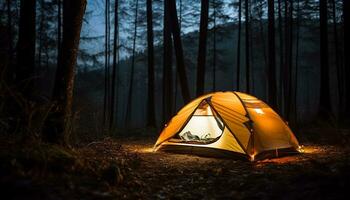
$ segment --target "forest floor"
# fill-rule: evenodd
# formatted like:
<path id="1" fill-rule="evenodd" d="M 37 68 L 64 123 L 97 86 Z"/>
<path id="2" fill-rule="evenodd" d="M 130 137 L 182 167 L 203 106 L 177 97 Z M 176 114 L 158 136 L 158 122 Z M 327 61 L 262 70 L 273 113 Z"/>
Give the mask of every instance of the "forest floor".
<path id="1" fill-rule="evenodd" d="M 19 148 L 15 144 L 8 141 L 1 140 L 0 149 L 0 189 L 3 199 L 346 199 L 350 185 L 350 149 L 348 137 L 335 134 L 328 130 L 329 137 L 317 137 L 310 136 L 299 139 L 304 146 L 305 152 L 300 154 L 251 162 L 244 160 L 200 157 L 195 155 L 175 154 L 151 151 L 156 138 L 142 137 L 114 139 L 109 138 L 72 148 L 65 148 L 44 144 Z M 345 130 L 341 133 L 348 135 L 349 130 Z M 313 133 L 315 129 L 308 132 Z"/>

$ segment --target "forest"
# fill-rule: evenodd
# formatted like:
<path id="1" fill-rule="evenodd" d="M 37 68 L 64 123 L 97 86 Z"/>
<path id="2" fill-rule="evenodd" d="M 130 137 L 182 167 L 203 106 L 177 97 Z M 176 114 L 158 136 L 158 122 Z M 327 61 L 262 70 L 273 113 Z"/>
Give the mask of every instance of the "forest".
<path id="1" fill-rule="evenodd" d="M 0 0 L 0 190 L 2 199 L 282 199 L 345 199 L 350 185 L 350 125 L 350 32 L 350 0 Z"/>

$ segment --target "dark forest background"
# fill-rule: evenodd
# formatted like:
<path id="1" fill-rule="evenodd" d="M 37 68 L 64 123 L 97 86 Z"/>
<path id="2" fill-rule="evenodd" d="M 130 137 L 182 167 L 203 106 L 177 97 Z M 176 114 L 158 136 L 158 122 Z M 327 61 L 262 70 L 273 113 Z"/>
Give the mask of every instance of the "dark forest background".
<path id="1" fill-rule="evenodd" d="M 86 9 L 87 5 L 97 2 L 82 0 L 1 0 L 0 5 L 0 130 L 3 134 L 28 139 L 40 139 L 56 143 L 70 143 L 110 136 L 139 135 L 157 135 L 159 131 L 182 106 L 197 97 L 208 92 L 233 90 L 249 93 L 265 101 L 279 113 L 296 132 L 301 127 L 316 123 L 337 127 L 345 126 L 350 112 L 349 45 L 349 0 L 269 0 L 265 1 L 251 0 L 180 0 L 176 1 L 150 0 L 108 0 L 99 2 L 105 24 L 103 35 L 93 36 L 81 28 L 88 24 L 92 26 L 91 9 Z"/>

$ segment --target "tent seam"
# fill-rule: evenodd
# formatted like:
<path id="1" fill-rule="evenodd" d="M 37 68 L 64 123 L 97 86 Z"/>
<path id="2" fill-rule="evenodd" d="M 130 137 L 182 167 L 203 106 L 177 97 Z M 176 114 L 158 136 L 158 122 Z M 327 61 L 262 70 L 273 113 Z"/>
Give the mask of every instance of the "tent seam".
<path id="1" fill-rule="evenodd" d="M 232 91 L 232 92 L 240 101 L 242 105 L 246 112 L 246 116 L 249 120 L 250 124 L 250 128 L 249 126 L 248 130 L 251 134 L 250 140 L 251 139 L 252 141 L 252 148 L 254 152 L 253 153 L 255 152 L 254 139 L 253 121 L 250 116 L 249 113 L 249 112 L 245 105 L 243 101 L 236 92 Z"/>
<path id="2" fill-rule="evenodd" d="M 219 113 L 212 104 L 213 103 L 209 102 L 207 103 L 213 108 L 214 112 L 218 113 L 217 114 L 221 119 L 227 128 L 234 137 L 237 142 L 242 149 L 246 154 L 248 154 L 246 150 L 241 143 L 237 138 L 236 136 L 230 128 L 226 123 L 225 121 Z"/>

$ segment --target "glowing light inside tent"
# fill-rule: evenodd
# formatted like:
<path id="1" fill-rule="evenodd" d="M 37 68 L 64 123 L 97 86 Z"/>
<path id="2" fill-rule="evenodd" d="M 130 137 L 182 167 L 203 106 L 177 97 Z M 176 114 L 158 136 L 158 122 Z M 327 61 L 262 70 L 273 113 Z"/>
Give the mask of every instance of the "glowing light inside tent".
<path id="1" fill-rule="evenodd" d="M 263 110 L 259 108 L 254 108 L 254 111 L 259 114 L 264 114 Z"/>
<path id="2" fill-rule="evenodd" d="M 185 140 L 192 140 L 196 138 L 199 140 L 201 139 L 205 139 L 216 138 L 220 136 L 222 134 L 223 130 L 221 130 L 214 116 L 193 116 L 188 123 L 184 128 L 179 134 L 180 137 L 185 137 L 186 134 L 190 134 L 192 138 L 188 138 Z"/>

